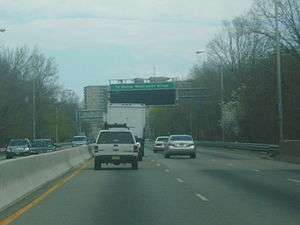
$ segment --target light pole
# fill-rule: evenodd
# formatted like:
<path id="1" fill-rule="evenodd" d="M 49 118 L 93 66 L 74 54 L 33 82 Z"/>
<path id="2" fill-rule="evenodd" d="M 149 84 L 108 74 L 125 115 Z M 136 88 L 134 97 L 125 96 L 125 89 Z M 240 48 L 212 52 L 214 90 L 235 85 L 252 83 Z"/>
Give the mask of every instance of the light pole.
<path id="1" fill-rule="evenodd" d="M 279 14 L 278 10 L 279 2 L 278 0 L 274 0 L 275 14 L 275 25 L 276 43 L 276 47 L 277 75 L 277 81 L 278 101 L 278 116 L 279 136 L 279 140 L 280 142 L 284 140 L 283 127 L 283 113 L 282 94 L 282 83 L 281 64 L 280 44 L 279 19 Z"/>
<path id="2" fill-rule="evenodd" d="M 223 118 L 223 109 L 224 93 L 224 71 L 223 66 L 220 66 L 220 85 L 221 97 L 220 101 L 221 113 L 221 122 L 222 136 L 222 140 L 224 143 L 225 139 L 225 134 L 224 127 L 222 122 Z M 196 51 L 196 54 L 199 55 L 203 53 L 205 53 L 205 51 L 204 50 L 203 50 Z"/>
<path id="3" fill-rule="evenodd" d="M 189 117 L 190 121 L 190 125 L 191 135 L 193 130 L 192 127 L 193 123 L 192 118 L 193 120 L 192 113 L 192 105 L 190 108 L 190 119 Z M 196 54 L 197 55 L 205 54 L 206 53 L 205 50 L 198 50 L 195 52 Z"/>

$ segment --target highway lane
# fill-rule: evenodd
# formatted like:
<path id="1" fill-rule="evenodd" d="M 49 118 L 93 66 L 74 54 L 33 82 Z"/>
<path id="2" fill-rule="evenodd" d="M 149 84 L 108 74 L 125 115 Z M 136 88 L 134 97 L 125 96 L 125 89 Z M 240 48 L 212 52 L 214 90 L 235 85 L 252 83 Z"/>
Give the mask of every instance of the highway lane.
<path id="1" fill-rule="evenodd" d="M 146 156 L 138 171 L 129 170 L 129 167 L 121 168 L 117 167 L 107 168 L 101 171 L 94 171 L 92 162 L 77 176 L 70 180 L 62 187 L 50 194 L 37 205 L 27 211 L 18 219 L 12 223 L 18 225 L 22 224 L 66 225 L 97 224 L 152 225 L 167 224 L 182 225 L 208 225 L 212 224 L 237 225 L 243 224 L 264 225 L 300 224 L 300 182 L 300 165 L 261 159 L 258 155 L 211 148 L 199 148 L 197 160 L 184 157 L 176 157 L 169 159 L 164 159 L 161 154 L 153 154 L 150 149 L 146 149 Z M 11 212 L 18 209 L 22 204 L 22 203 L 2 213 L 0 218 L 4 218 Z M 39 194 L 47 190 L 40 190 Z"/>

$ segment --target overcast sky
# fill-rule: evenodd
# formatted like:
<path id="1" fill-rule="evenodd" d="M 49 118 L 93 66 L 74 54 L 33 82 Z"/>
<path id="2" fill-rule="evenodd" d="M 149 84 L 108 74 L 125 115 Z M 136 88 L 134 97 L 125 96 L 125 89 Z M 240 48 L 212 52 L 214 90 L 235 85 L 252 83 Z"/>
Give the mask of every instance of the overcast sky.
<path id="1" fill-rule="evenodd" d="M 188 74 L 191 67 L 199 60 L 204 60 L 199 56 L 194 55 L 196 50 L 203 50 L 210 39 L 220 30 L 223 20 L 230 19 L 247 11 L 253 0 L 113 0 L 0 0 L 0 27 L 6 27 L 8 32 L 0 33 L 0 42 L 11 47 L 26 45 L 32 47 L 37 46 L 48 56 L 54 57 L 59 67 L 59 74 L 60 82 L 65 88 L 74 90 L 81 95 L 83 87 L 89 85 L 107 84 L 107 79 L 147 77 L 153 74 L 153 67 L 156 66 L 156 75 L 184 76 Z"/>

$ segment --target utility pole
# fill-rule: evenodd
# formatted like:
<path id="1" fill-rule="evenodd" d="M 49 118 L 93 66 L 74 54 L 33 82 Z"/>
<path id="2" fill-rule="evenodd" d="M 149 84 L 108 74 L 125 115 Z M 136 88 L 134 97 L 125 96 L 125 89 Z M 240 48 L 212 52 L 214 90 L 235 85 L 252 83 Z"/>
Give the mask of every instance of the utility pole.
<path id="1" fill-rule="evenodd" d="M 193 111 L 191 104 L 190 107 L 190 111 L 189 115 L 190 125 L 190 134 L 192 137 L 193 133 L 193 120 L 192 109 Z"/>
<path id="2" fill-rule="evenodd" d="M 282 94 L 282 82 L 281 63 L 280 45 L 280 41 L 279 22 L 279 14 L 278 10 L 279 2 L 278 0 L 274 0 L 275 8 L 275 21 L 276 45 L 276 56 L 277 64 L 277 78 L 278 106 L 278 116 L 279 136 L 279 140 L 280 142 L 284 140 L 283 127 L 283 113 Z"/>
<path id="3" fill-rule="evenodd" d="M 33 131 L 32 136 L 33 140 L 36 139 L 36 81 L 37 80 L 33 79 L 33 83 L 32 96 L 32 130 L 33 128 L 32 133 Z"/>
<path id="4" fill-rule="evenodd" d="M 220 105 L 221 109 L 221 122 L 222 136 L 222 140 L 224 143 L 225 139 L 225 134 L 223 120 L 223 110 L 224 94 L 224 71 L 222 65 L 221 67 L 221 91 L 220 89 L 221 93 L 221 101 Z"/>
<path id="5" fill-rule="evenodd" d="M 156 74 L 156 68 L 157 67 L 153 66 L 153 75 L 155 78 Z"/>
<path id="6" fill-rule="evenodd" d="M 55 138 L 57 144 L 59 142 L 58 129 L 58 105 L 56 105 L 55 118 L 56 123 L 55 126 Z"/>

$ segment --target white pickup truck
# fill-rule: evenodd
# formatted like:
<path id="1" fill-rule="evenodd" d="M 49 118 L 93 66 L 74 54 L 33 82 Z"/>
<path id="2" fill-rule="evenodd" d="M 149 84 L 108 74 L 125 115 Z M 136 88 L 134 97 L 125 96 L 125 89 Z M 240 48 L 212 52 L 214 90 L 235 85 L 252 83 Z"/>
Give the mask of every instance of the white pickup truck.
<path id="1" fill-rule="evenodd" d="M 102 163 L 108 164 L 111 163 L 115 165 L 118 165 L 122 163 L 130 163 L 133 169 L 138 169 L 138 160 L 139 144 L 137 143 L 133 134 L 129 129 L 119 128 L 113 128 L 115 129 L 103 130 L 100 131 L 94 149 L 95 158 L 94 165 L 95 170 L 98 170 L 102 168 Z"/>

